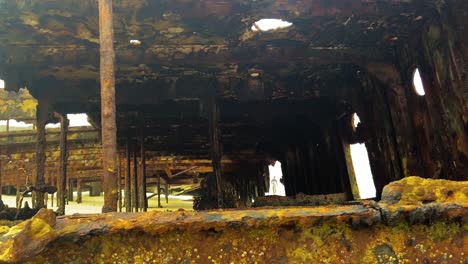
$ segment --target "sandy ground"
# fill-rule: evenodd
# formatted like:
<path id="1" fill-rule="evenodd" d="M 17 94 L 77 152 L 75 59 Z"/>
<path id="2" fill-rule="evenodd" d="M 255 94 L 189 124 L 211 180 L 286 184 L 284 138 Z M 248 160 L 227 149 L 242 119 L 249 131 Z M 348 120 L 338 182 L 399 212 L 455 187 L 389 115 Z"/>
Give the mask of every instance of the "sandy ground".
<path id="1" fill-rule="evenodd" d="M 100 213 L 102 208 L 103 202 L 103 196 L 95 197 L 90 197 L 88 192 L 82 192 L 82 203 L 80 204 L 76 203 L 76 201 L 72 202 L 69 202 L 65 209 L 67 215 L 76 213 L 83 214 L 96 213 Z M 161 195 L 161 204 L 163 208 L 157 208 L 157 196 L 153 197 L 149 200 L 149 211 L 157 210 L 164 211 L 175 211 L 181 208 L 185 210 L 192 210 L 193 202 L 193 197 L 185 195 L 175 196 L 169 196 L 169 203 L 166 204 L 165 197 L 164 195 Z M 3 195 L 2 198 L 3 202 L 10 207 L 15 207 L 16 201 L 16 196 L 11 196 Z M 56 210 L 56 197 L 54 196 L 53 202 L 53 206 L 51 206 L 51 197 L 49 194 L 48 203 L 48 208 Z M 23 201 L 27 201 L 31 207 L 31 197 L 25 197 Z M 77 194 L 75 191 L 74 196 L 75 200 Z M 148 193 L 147 196 L 151 196 L 151 193 Z M 125 208 L 122 209 L 125 211 Z"/>

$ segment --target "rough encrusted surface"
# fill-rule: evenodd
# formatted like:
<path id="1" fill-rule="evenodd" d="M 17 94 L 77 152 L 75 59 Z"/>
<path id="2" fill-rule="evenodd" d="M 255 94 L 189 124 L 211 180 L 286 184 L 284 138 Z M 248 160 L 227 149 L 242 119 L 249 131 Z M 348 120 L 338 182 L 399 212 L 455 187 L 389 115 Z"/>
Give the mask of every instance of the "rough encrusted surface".
<path id="1" fill-rule="evenodd" d="M 365 202 L 355 205 L 334 205 L 315 207 L 270 208 L 229 211 L 188 212 L 182 211 L 167 213 L 156 212 L 127 214 L 121 213 L 94 215 L 76 215 L 56 218 L 51 210 L 42 210 L 32 219 L 11 228 L 0 239 L 0 260 L 7 262 L 52 263 L 320 263 L 464 263 L 466 251 L 467 217 L 467 199 L 459 195 L 456 203 L 443 201 L 439 203 L 392 205 L 384 203 Z M 456 190 L 463 190 L 466 183 L 430 181 L 435 189 L 445 184 Z M 418 178 L 398 182 L 403 185 L 408 182 L 428 181 Z"/>

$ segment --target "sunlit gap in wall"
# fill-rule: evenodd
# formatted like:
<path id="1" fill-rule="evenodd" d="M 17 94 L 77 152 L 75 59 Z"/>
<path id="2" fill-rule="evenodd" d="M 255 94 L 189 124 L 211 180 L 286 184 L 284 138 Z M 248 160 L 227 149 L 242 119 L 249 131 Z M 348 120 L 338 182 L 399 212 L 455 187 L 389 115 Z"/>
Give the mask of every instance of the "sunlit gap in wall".
<path id="1" fill-rule="evenodd" d="M 270 185 L 269 192 L 265 193 L 265 195 L 269 195 L 286 196 L 284 184 L 280 181 L 283 175 L 282 172 L 281 163 L 277 160 L 274 165 L 269 165 Z"/>
<path id="2" fill-rule="evenodd" d="M 376 190 L 371 170 L 367 149 L 364 144 L 357 143 L 350 146 L 351 150 L 352 163 L 353 165 L 359 192 L 360 198 L 363 199 L 367 199 L 376 197 Z M 360 120 L 357 114 L 354 114 L 353 121 L 353 125 L 355 129 L 360 122 Z"/>
<path id="3" fill-rule="evenodd" d="M 9 119 L 11 120 L 8 120 L 8 130 L 11 131 L 21 131 L 32 130 L 34 125 L 26 123 L 22 121 L 18 121 L 13 119 Z M 4 132 L 7 131 L 7 120 L 0 120 L 0 132 Z"/>
<path id="4" fill-rule="evenodd" d="M 252 25 L 251 30 L 254 31 L 268 31 L 286 28 L 291 26 L 294 25 L 290 22 L 279 19 L 262 19 L 258 21 L 257 21 Z"/>
<path id="5" fill-rule="evenodd" d="M 5 87 L 5 81 L 1 79 L 0 80 L 0 89 L 4 89 Z"/>
<path id="6" fill-rule="evenodd" d="M 92 125 L 89 123 L 87 114 L 81 113 L 79 114 L 67 114 L 67 117 L 69 121 L 69 127 L 87 127 Z M 60 127 L 60 123 L 55 123 L 57 124 L 48 124 L 47 123 L 46 128 L 58 128 Z"/>
<path id="7" fill-rule="evenodd" d="M 70 123 L 69 127 L 77 127 L 81 126 L 85 127 L 87 126 L 91 126 L 91 124 L 89 123 L 87 114 L 81 113 L 79 114 L 68 114 L 67 117 L 69 119 Z"/>
<path id="8" fill-rule="evenodd" d="M 419 96 L 423 96 L 425 95 L 425 91 L 421 76 L 418 68 L 416 68 L 416 69 L 413 76 L 413 86 L 415 91 Z"/>

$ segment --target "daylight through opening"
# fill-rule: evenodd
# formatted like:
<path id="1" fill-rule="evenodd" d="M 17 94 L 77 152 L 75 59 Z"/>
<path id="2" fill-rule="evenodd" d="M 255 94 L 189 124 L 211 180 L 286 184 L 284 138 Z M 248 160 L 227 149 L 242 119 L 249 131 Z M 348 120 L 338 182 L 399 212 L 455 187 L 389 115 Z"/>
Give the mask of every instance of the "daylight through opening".
<path id="1" fill-rule="evenodd" d="M 6 132 L 19 131 L 23 131 L 32 130 L 33 128 L 33 124 L 29 123 L 29 124 L 22 121 L 18 121 L 14 119 L 9 119 L 11 120 L 0 120 L 0 132 Z"/>
<path id="2" fill-rule="evenodd" d="M 4 89 L 5 87 L 5 81 L 1 79 L 0 80 L 0 89 Z"/>
<path id="3" fill-rule="evenodd" d="M 413 80 L 413 84 L 415 92 L 420 96 L 424 96 L 425 95 L 425 91 L 420 73 L 418 68 L 417 67 L 414 73 Z"/>
<path id="4" fill-rule="evenodd" d="M 282 182 L 281 181 L 283 175 L 280 161 L 276 161 L 274 165 L 270 165 L 269 167 L 270 181 L 270 186 L 269 191 L 264 195 L 269 195 L 286 196 L 285 188 Z"/>
<path id="5" fill-rule="evenodd" d="M 69 126 L 72 127 L 82 127 L 91 126 L 91 124 L 89 123 L 87 114 L 83 113 L 79 113 L 81 114 L 68 114 L 67 117 L 68 118 L 70 122 Z"/>
<path id="6" fill-rule="evenodd" d="M 360 199 L 367 199 L 376 197 L 376 190 L 370 165 L 367 148 L 364 143 L 357 143 L 350 146 L 351 150 L 351 156 L 357 183 L 359 192 Z M 353 119 L 353 124 L 356 128 L 360 122 L 360 117 L 356 114 L 354 114 Z"/>
<path id="7" fill-rule="evenodd" d="M 268 31 L 280 29 L 289 27 L 293 25 L 291 22 L 285 21 L 281 19 L 261 19 L 253 24 L 251 28 L 251 30 L 256 31 Z"/>

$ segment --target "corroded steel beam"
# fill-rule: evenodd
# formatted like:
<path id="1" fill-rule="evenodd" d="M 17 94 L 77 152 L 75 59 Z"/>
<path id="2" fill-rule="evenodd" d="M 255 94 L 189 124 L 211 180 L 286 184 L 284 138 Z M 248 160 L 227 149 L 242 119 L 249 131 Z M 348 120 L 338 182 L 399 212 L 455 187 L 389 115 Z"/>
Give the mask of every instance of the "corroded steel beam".
<path id="1" fill-rule="evenodd" d="M 66 202 L 65 197 L 66 188 L 67 168 L 67 160 L 68 156 L 67 143 L 67 134 L 68 130 L 69 122 L 65 114 L 59 114 L 60 126 L 61 130 L 60 135 L 60 160 L 59 177 L 57 181 L 57 185 L 58 189 L 57 194 L 57 202 L 58 208 L 57 210 L 59 214 L 65 214 L 65 206 Z"/>
<path id="2" fill-rule="evenodd" d="M 213 169 L 215 174 L 216 180 L 217 200 L 218 208 L 223 208 L 224 203 L 223 200 L 223 193 L 222 184 L 223 180 L 222 173 L 222 162 L 221 164 L 222 157 L 222 143 L 221 132 L 219 127 L 220 119 L 219 106 L 216 98 L 212 98 L 211 103 L 210 133 L 211 135 L 211 149 L 212 161 Z"/>
<path id="3" fill-rule="evenodd" d="M 115 57 L 114 44 L 113 13 L 112 0 L 99 0 L 99 21 L 100 43 L 100 80 L 101 86 L 101 125 L 102 135 L 103 157 L 103 171 L 104 201 L 103 212 L 117 211 L 118 190 L 117 189 L 117 136 L 115 94 Z"/>
<path id="4" fill-rule="evenodd" d="M 33 184 L 37 189 L 45 185 L 45 167 L 46 157 L 45 153 L 46 147 L 46 132 L 45 127 L 47 120 L 48 115 L 49 107 L 48 103 L 44 102 L 40 102 L 37 106 L 36 114 L 37 118 L 37 132 L 36 155 L 36 172 L 33 178 Z M 44 193 L 37 192 L 35 202 L 36 208 L 44 208 Z"/>

